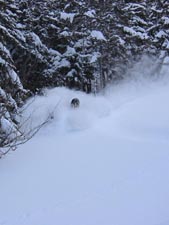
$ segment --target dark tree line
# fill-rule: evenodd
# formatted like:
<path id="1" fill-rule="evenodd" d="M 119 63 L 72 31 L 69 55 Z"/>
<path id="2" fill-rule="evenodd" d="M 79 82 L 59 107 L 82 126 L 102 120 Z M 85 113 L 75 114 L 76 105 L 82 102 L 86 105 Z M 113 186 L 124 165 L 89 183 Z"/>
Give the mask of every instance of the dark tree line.
<path id="1" fill-rule="evenodd" d="M 159 58 L 162 62 L 169 54 L 169 0 L 80 0 L 64 1 L 36 0 L 0 0 L 0 148 L 9 143 L 18 132 L 19 115 L 18 109 L 30 95 L 37 94 L 44 87 L 65 86 L 88 92 L 97 92 L 106 86 L 106 84 L 124 78 L 128 67 L 130 67 L 144 55 L 154 56 Z"/>

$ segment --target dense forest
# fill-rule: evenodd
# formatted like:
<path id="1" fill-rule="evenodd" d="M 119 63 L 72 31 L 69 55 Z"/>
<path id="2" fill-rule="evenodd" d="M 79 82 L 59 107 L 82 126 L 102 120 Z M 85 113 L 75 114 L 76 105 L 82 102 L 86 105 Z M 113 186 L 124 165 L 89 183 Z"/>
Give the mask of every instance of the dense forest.
<path id="1" fill-rule="evenodd" d="M 118 81 L 124 79 L 127 73 L 127 69 L 130 68 L 145 55 L 154 59 L 159 71 L 169 54 L 169 4 L 168 0 L 73 0 L 55 0 L 0 0 L 0 148 L 10 145 L 16 137 L 21 135 L 19 120 L 20 109 L 28 97 L 41 93 L 42 88 L 49 87 L 64 86 L 89 93 L 96 93 L 103 89 L 109 83 Z"/>

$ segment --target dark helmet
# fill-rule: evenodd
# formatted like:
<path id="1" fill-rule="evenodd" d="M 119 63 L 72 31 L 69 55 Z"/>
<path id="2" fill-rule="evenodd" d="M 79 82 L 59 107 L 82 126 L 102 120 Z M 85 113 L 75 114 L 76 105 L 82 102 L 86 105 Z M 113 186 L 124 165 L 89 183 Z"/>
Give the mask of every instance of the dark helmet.
<path id="1" fill-rule="evenodd" d="M 78 108 L 80 106 L 80 102 L 78 98 L 73 98 L 71 101 L 71 107 L 74 108 Z"/>

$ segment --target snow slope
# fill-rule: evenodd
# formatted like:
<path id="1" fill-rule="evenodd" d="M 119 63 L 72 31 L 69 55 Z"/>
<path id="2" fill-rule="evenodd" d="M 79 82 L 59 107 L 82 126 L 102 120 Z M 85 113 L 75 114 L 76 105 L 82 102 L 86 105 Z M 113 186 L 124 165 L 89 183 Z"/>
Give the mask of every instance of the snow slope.
<path id="1" fill-rule="evenodd" d="M 169 225 L 169 106 L 168 102 L 169 96 L 169 83 L 165 78 L 160 82 L 147 82 L 143 78 L 142 82 L 135 81 L 111 87 L 98 96 L 94 96 L 61 88 L 47 90 L 45 96 L 37 97 L 27 109 L 24 115 L 23 120 L 31 115 L 31 121 L 25 124 L 24 129 L 28 129 L 41 123 L 50 115 L 51 119 L 32 140 L 22 146 L 16 151 L 9 154 L 0 161 L 0 191 L 1 195 L 0 202 L 0 225 Z M 72 97 L 78 97 L 82 103 L 78 110 L 70 110 L 69 103 Z"/>

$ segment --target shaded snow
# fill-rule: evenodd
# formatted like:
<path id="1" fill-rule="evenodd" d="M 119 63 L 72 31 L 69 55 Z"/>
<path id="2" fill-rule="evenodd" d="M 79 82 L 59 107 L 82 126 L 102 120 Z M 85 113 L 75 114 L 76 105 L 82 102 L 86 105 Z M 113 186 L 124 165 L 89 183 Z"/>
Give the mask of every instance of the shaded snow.
<path id="1" fill-rule="evenodd" d="M 169 17 L 162 17 L 163 22 L 164 20 L 164 25 L 169 25 Z"/>
<path id="2" fill-rule="evenodd" d="M 36 47 L 37 46 L 42 46 L 43 45 L 38 35 L 37 35 L 33 32 L 29 33 L 30 37 L 31 35 L 32 40 Z"/>
<path id="3" fill-rule="evenodd" d="M 139 9 L 145 10 L 145 7 L 143 5 L 135 3 L 128 3 L 126 7 L 125 6 L 126 11 L 129 10 L 141 10 Z"/>
<path id="4" fill-rule="evenodd" d="M 0 57 L 0 64 L 1 64 L 5 65 L 6 61 Z"/>
<path id="5" fill-rule="evenodd" d="M 141 81 L 135 80 L 112 87 L 111 86 L 102 94 L 95 96 L 68 90 L 64 88 L 57 88 L 45 91 L 45 95 L 35 98 L 29 108 L 24 112 L 23 120 L 31 115 L 31 119 L 25 123 L 24 130 L 39 124 L 51 115 L 51 121 L 42 128 L 35 138 L 0 161 L 0 178 L 1 182 L 0 189 L 1 196 L 0 211 L 0 225 L 71 225 L 168 225 L 169 217 L 169 163 L 169 108 L 168 104 L 169 94 L 169 79 L 165 77 L 160 81 L 147 81 L 144 76 Z M 78 97 L 81 103 L 79 109 L 74 110 L 70 108 L 70 102 L 73 97 Z"/>
<path id="6" fill-rule="evenodd" d="M 162 63 L 169 65 L 169 56 L 168 56 L 164 58 L 164 62 Z"/>
<path id="7" fill-rule="evenodd" d="M 160 30 L 155 36 L 155 37 L 160 38 L 167 36 L 167 34 L 162 30 Z"/>
<path id="8" fill-rule="evenodd" d="M 7 135 L 9 140 L 13 140 L 17 135 L 19 136 L 20 134 L 17 130 L 13 123 L 7 119 L 3 117 L 2 116 L 0 120 L 1 126 L 1 128 L 3 132 Z"/>
<path id="9" fill-rule="evenodd" d="M 91 36 L 96 39 L 98 40 L 102 40 L 106 41 L 106 39 L 101 31 L 94 30 L 92 31 L 91 32 Z"/>
<path id="10" fill-rule="evenodd" d="M 68 46 L 67 49 L 67 50 L 64 54 L 64 56 L 69 57 L 70 57 L 76 54 L 76 50 L 73 48 Z"/>
<path id="11" fill-rule="evenodd" d="M 92 57 L 91 55 L 90 63 L 95 63 L 98 59 L 100 57 L 100 53 L 98 52 L 93 52 Z"/>
<path id="12" fill-rule="evenodd" d="M 70 36 L 70 32 L 66 31 L 64 31 L 59 34 L 66 37 Z"/>
<path id="13" fill-rule="evenodd" d="M 10 55 L 10 53 L 8 49 L 0 42 L 0 47 L 1 51 L 5 52 L 9 57 Z"/>
<path id="14" fill-rule="evenodd" d="M 60 13 L 60 15 L 61 19 L 65 20 L 69 20 L 71 24 L 72 23 L 73 23 L 74 18 L 76 14 L 77 13 L 69 13 L 64 12 Z"/>
<path id="15" fill-rule="evenodd" d="M 123 28 L 124 32 L 125 32 L 133 36 L 135 36 L 141 39 L 141 40 L 148 39 L 148 37 L 147 33 L 142 32 L 138 31 L 135 31 L 134 28 L 130 27 L 128 27 L 124 26 Z"/>
<path id="16" fill-rule="evenodd" d="M 96 14 L 95 10 L 90 10 L 86 12 L 83 14 L 91 18 L 94 18 Z"/>
<path id="17" fill-rule="evenodd" d="M 11 79 L 13 84 L 17 84 L 17 86 L 21 89 L 23 89 L 23 87 L 19 77 L 13 69 L 8 69 L 8 74 Z"/>

